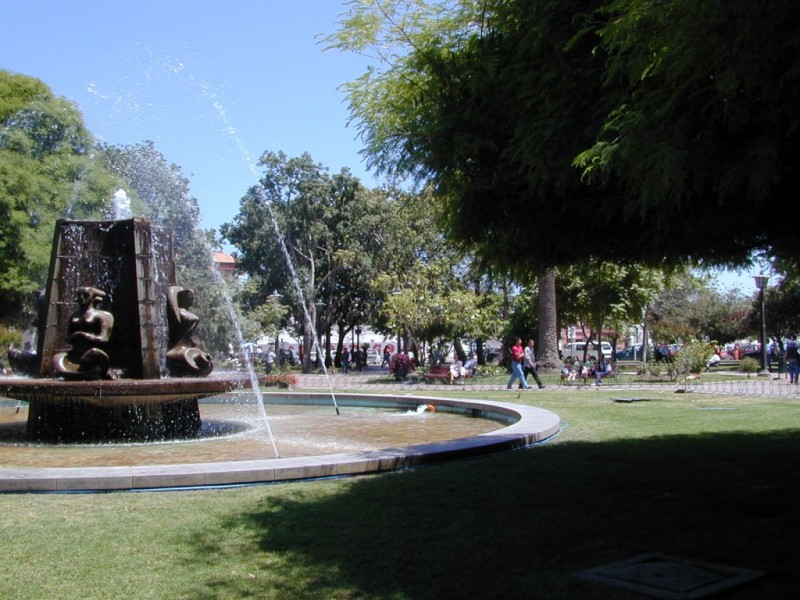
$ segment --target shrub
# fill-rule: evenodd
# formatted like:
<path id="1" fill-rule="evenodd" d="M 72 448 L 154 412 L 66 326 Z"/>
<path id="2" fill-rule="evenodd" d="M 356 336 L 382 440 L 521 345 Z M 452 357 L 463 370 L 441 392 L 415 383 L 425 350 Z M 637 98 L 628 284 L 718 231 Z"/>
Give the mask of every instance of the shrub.
<path id="1" fill-rule="evenodd" d="M 683 345 L 675 357 L 675 369 L 678 374 L 685 375 L 691 373 L 701 373 L 705 368 L 709 359 L 714 352 L 716 342 L 707 343 L 699 341 L 693 341 Z"/>
<path id="2" fill-rule="evenodd" d="M 477 375 L 479 377 L 494 377 L 507 374 L 507 371 L 504 367 L 496 365 L 489 364 L 485 365 L 478 366 Z"/>
<path id="3" fill-rule="evenodd" d="M 748 378 L 751 373 L 757 372 L 760 368 L 760 363 L 757 359 L 748 356 L 740 360 L 739 370 L 748 374 Z"/>
<path id="4" fill-rule="evenodd" d="M 5 325 L 0 325 L 0 347 L 4 352 L 6 348 L 13 346 L 20 346 L 21 344 L 22 335 L 20 331 L 9 329 Z"/>
<path id="5" fill-rule="evenodd" d="M 654 360 L 650 360 L 647 365 L 647 369 L 650 375 L 654 377 L 659 377 L 661 374 L 661 364 Z"/>

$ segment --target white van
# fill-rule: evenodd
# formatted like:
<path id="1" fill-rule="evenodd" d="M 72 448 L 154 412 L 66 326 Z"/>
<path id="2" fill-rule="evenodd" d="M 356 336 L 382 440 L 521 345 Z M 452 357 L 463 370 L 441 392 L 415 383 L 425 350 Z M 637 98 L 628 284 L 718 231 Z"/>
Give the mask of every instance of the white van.
<path id="1" fill-rule="evenodd" d="M 562 351 L 563 360 L 576 357 L 580 360 L 584 360 L 584 352 L 587 342 L 573 342 L 565 345 Z M 606 359 L 611 359 L 613 352 L 611 344 L 604 340 L 600 345 L 603 354 Z M 586 354 L 587 358 L 591 357 L 596 360 L 598 359 L 598 350 L 596 342 L 589 342 L 589 348 Z"/>

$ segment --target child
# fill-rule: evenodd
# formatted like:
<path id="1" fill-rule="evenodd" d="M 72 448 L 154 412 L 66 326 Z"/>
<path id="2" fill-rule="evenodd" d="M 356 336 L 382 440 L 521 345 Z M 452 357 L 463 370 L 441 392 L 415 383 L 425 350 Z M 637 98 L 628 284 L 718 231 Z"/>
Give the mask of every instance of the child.
<path id="1" fill-rule="evenodd" d="M 561 380 L 562 384 L 566 384 L 569 380 L 569 377 L 571 373 L 571 370 L 567 364 L 562 364 L 561 371 Z"/>
<path id="2" fill-rule="evenodd" d="M 571 369 L 569 374 L 568 381 L 576 381 L 581 371 L 581 362 L 576 358 L 575 358 Z"/>

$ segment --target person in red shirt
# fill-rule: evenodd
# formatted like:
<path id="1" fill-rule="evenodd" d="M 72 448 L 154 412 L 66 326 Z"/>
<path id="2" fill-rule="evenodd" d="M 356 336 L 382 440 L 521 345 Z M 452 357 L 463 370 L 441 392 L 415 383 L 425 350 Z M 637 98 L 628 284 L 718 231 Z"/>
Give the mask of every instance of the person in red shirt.
<path id="1" fill-rule="evenodd" d="M 525 378 L 523 370 L 524 355 L 524 351 L 521 338 L 517 337 L 514 344 L 511 348 L 511 366 L 512 372 L 511 377 L 507 385 L 507 389 L 511 389 L 514 382 L 517 378 L 521 382 L 523 390 L 531 389 Z"/>

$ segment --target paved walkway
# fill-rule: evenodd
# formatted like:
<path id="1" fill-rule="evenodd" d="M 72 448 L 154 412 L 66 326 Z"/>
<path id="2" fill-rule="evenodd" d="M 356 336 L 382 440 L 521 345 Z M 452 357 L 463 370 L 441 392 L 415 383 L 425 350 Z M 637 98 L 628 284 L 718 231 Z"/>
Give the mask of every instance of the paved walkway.
<path id="1" fill-rule="evenodd" d="M 599 389 L 624 391 L 641 390 L 658 391 L 664 393 L 686 392 L 777 397 L 800 397 L 800 386 L 790 384 L 786 375 L 771 374 L 770 378 L 731 372 L 730 381 L 709 381 L 709 376 L 671 382 L 666 381 L 653 383 L 623 381 L 619 383 L 604 381 L 599 388 L 591 384 L 547 385 L 547 392 L 578 393 L 582 390 L 595 390 Z M 372 365 L 360 372 L 354 371 L 344 374 L 340 372 L 304 374 L 298 374 L 298 389 L 329 390 L 360 389 L 384 393 L 388 391 L 399 393 L 420 391 L 506 391 L 505 381 L 487 383 L 470 380 L 452 386 L 445 380 L 428 383 L 421 379 L 412 376 L 408 381 L 398 382 L 391 379 L 387 369 Z M 536 395 L 538 390 L 535 386 L 529 393 Z"/>

